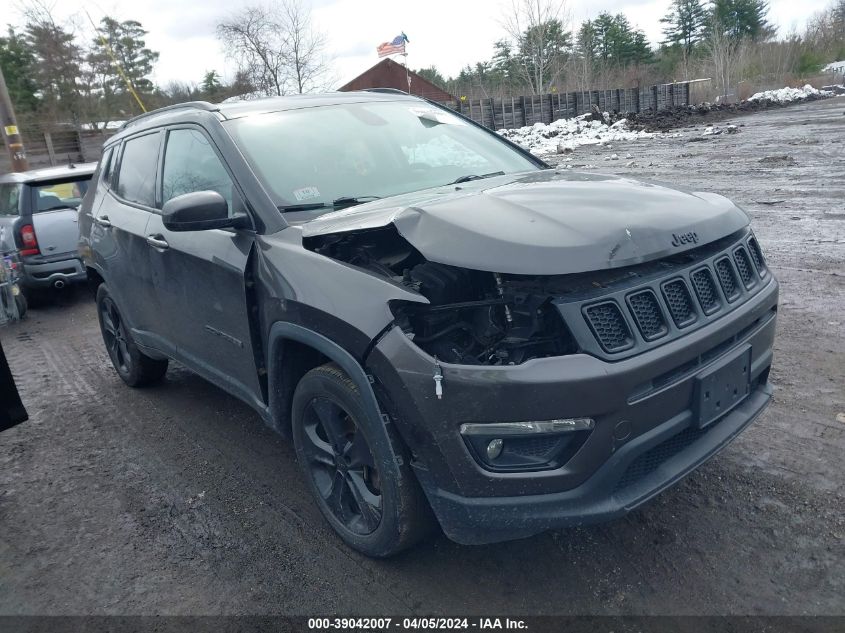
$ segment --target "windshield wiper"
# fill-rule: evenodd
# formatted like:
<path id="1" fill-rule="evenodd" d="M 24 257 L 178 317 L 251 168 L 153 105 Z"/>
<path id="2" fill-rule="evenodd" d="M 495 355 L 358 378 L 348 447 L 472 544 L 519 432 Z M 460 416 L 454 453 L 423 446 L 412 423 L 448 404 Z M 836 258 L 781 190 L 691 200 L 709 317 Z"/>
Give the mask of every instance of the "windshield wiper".
<path id="1" fill-rule="evenodd" d="M 345 196 L 337 198 L 333 201 L 333 205 L 335 208 L 339 208 L 357 205 L 379 199 L 381 197 L 369 195 L 371 196 Z"/>
<path id="2" fill-rule="evenodd" d="M 338 209 L 363 203 L 372 201 L 381 198 L 378 196 L 344 196 L 336 199 L 330 204 L 322 202 L 313 202 L 279 206 L 279 210 L 283 212 L 292 212 L 313 210 L 322 209 Z"/>
<path id="3" fill-rule="evenodd" d="M 462 176 L 456 179 L 448 184 L 457 184 L 475 180 L 487 178 L 495 176 L 505 175 L 505 171 L 497 171 L 481 175 L 470 174 Z"/>
<path id="4" fill-rule="evenodd" d="M 315 202 L 313 203 L 306 203 L 278 206 L 279 210 L 283 212 L 292 212 L 312 210 L 327 208 L 332 208 L 332 205 L 320 202 Z"/>

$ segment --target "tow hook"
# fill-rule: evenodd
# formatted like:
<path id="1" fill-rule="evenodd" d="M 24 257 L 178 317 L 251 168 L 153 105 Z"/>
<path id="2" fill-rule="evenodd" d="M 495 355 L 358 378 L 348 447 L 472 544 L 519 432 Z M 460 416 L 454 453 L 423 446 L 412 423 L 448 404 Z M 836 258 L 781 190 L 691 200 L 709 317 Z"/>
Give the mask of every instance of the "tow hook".
<path id="1" fill-rule="evenodd" d="M 435 383 L 435 394 L 438 399 L 442 399 L 443 393 L 442 380 L 443 382 L 443 376 L 441 367 L 435 356 L 434 372 L 433 379 Z"/>

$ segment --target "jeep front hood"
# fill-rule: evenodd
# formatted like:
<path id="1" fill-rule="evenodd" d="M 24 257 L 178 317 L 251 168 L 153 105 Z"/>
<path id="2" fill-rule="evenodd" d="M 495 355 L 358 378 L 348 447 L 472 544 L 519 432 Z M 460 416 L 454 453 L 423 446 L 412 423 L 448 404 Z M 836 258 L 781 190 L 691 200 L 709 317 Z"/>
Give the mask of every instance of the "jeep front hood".
<path id="1" fill-rule="evenodd" d="M 380 228 L 392 223 L 400 234 L 429 261 L 484 271 L 517 274 L 566 274 L 627 266 L 678 253 L 719 239 L 745 227 L 749 222 L 747 214 L 721 195 L 687 191 L 661 184 L 607 175 L 545 170 L 486 179 L 393 197 L 322 216 L 303 225 L 303 238 L 308 238 Z"/>

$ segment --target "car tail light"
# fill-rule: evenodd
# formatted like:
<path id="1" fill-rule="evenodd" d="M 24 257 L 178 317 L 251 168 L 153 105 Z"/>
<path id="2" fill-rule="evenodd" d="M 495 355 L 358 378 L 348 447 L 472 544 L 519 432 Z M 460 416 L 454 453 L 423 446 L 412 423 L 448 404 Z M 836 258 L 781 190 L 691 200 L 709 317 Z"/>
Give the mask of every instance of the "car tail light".
<path id="1" fill-rule="evenodd" d="M 39 255 L 40 251 L 37 240 L 34 228 L 32 224 L 25 224 L 20 231 L 20 236 L 22 244 L 22 248 L 18 251 L 21 256 Z"/>

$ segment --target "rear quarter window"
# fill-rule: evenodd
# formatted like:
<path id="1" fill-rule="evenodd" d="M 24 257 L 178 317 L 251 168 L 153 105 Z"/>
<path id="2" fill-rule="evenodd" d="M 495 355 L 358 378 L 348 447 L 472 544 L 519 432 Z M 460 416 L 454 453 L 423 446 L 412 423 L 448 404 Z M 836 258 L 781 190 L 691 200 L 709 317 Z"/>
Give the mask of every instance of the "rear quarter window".
<path id="1" fill-rule="evenodd" d="M 116 189 L 117 195 L 128 201 L 150 207 L 155 207 L 155 191 L 157 164 L 161 136 L 159 131 L 131 139 L 125 141 L 120 163 Z"/>
<path id="2" fill-rule="evenodd" d="M 18 216 L 20 212 L 23 185 L 19 183 L 6 183 L 0 185 L 0 217 Z"/>

